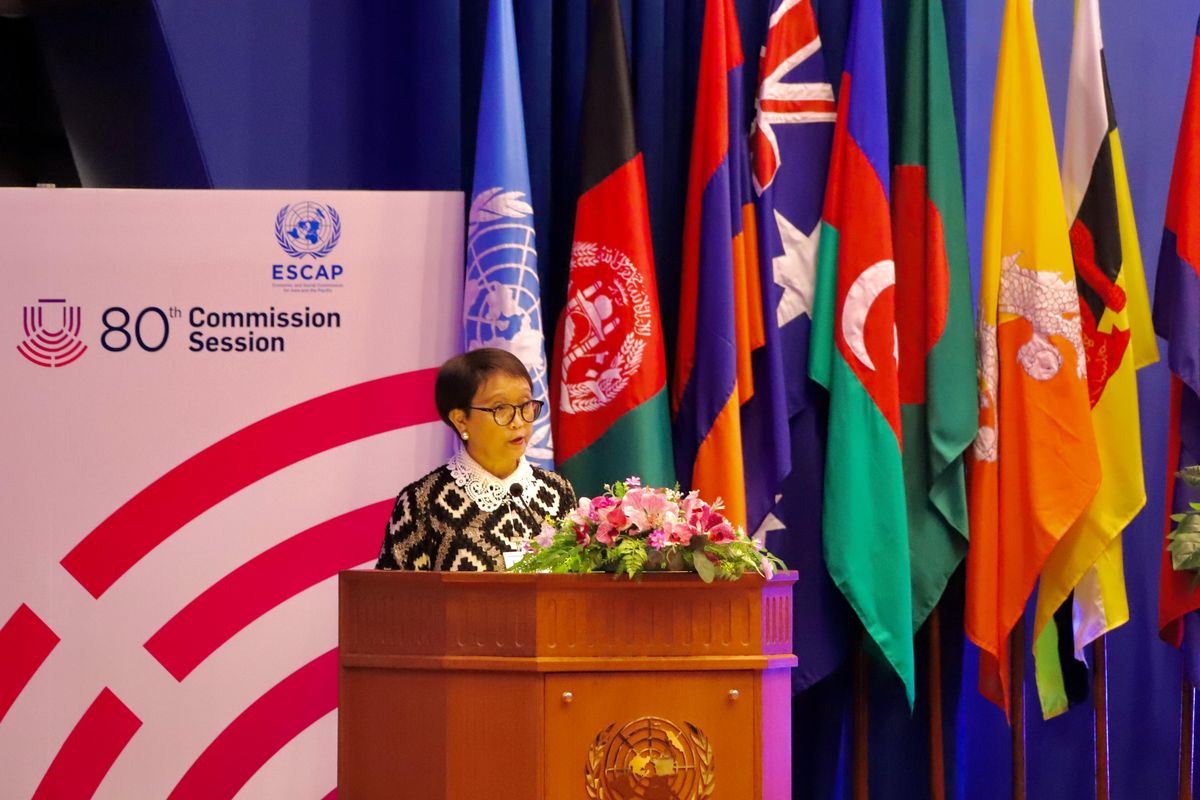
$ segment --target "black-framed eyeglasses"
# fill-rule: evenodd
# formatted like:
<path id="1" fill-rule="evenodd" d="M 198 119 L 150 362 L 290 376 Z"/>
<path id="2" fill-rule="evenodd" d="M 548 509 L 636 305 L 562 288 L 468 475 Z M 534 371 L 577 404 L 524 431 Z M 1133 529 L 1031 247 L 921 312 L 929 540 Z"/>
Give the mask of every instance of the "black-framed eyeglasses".
<path id="1" fill-rule="evenodd" d="M 486 411 L 491 413 L 496 424 L 503 426 L 511 424 L 519 410 L 522 419 L 526 422 L 532 422 L 538 418 L 544 406 L 544 401 L 531 399 L 522 404 L 513 404 L 501 403 L 491 407 L 482 407 L 470 406 L 472 410 Z"/>

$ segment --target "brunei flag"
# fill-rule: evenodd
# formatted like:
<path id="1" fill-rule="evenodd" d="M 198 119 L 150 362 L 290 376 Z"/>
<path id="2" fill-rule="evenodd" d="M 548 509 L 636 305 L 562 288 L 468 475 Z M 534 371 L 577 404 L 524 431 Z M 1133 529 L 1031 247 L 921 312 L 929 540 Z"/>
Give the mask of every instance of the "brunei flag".
<path id="1" fill-rule="evenodd" d="M 822 219 L 812 313 L 809 374 L 829 391 L 829 416 L 824 491 L 823 546 L 829 573 L 863 624 L 871 646 L 901 678 L 911 705 L 915 687 L 909 547 L 906 522 L 895 323 L 895 278 L 889 210 L 888 129 L 880 0 L 856 0 L 853 7 Z"/>
<path id="2" fill-rule="evenodd" d="M 754 395 L 751 351 L 765 345 L 754 211 L 749 192 L 748 148 L 741 132 L 743 55 L 733 0 L 708 0 L 706 5 L 685 218 L 677 353 L 672 398 L 676 466 L 681 484 L 710 501 L 723 498 L 725 515 L 736 525 L 747 526 L 740 406 Z"/>
<path id="3" fill-rule="evenodd" d="M 913 630 L 919 629 L 940 598 L 948 580 L 967 552 L 968 529 L 964 459 L 977 431 L 976 368 L 972 329 L 973 317 L 961 177 L 942 0 L 910 0 L 904 72 L 892 182 L 892 216 L 896 269 L 896 322 L 899 340 L 899 384 L 912 582 Z"/>
<path id="4" fill-rule="evenodd" d="M 635 473 L 648 485 L 669 486 L 675 482 L 671 448 L 664 348 L 653 257 L 643 162 L 636 143 L 630 79 L 618 0 L 592 0 L 590 12 L 588 50 L 582 113 L 580 194 L 577 206 L 566 304 L 559 318 L 554 365 L 554 436 L 558 469 L 571 480 L 580 495 L 598 495 L 605 485 Z"/>
<path id="5" fill-rule="evenodd" d="M 1091 415 L 1080 311 L 1053 136 L 1030 0 L 1008 0 L 1004 19 L 992 121 L 991 152 L 985 213 L 977 343 L 979 367 L 979 429 L 973 449 L 969 483 L 971 545 L 968 552 L 966 633 L 980 648 L 980 692 L 1007 712 L 1009 639 L 1049 554 L 1089 506 L 1100 484 L 1100 469 Z"/>
<path id="6" fill-rule="evenodd" d="M 1035 621 L 1037 681 L 1044 717 L 1050 718 L 1067 710 L 1069 698 L 1086 697 L 1086 670 L 1079 659 L 1086 645 L 1129 620 L 1120 535 L 1145 503 L 1135 370 L 1157 360 L 1148 298 L 1120 140 L 1105 67 L 1098 0 L 1078 0 L 1070 74 L 1062 178 L 1079 299 L 1081 330 L 1085 350 L 1092 423 L 1098 448 L 1102 480 L 1094 499 L 1052 552 L 1041 572 Z M 1067 691 L 1073 673 L 1075 690 Z"/>
<path id="7" fill-rule="evenodd" d="M 1200 463 L 1200 29 L 1199 25 L 1193 51 L 1192 71 L 1179 132 L 1167 205 L 1165 227 L 1159 256 L 1153 318 L 1156 332 L 1168 342 L 1168 363 L 1172 376 L 1171 410 L 1168 449 L 1167 514 L 1187 510 L 1188 494 L 1186 486 L 1174 478 L 1177 469 Z M 1200 588 L 1195 587 L 1190 573 L 1173 571 L 1169 553 L 1164 549 L 1160 576 L 1159 623 L 1161 638 L 1176 647 L 1184 646 L 1189 656 L 1185 661 L 1185 676 L 1195 685 L 1200 685 L 1200 626 L 1195 612 L 1200 608 Z M 1168 515 L 1165 528 L 1169 531 L 1173 525 Z"/>

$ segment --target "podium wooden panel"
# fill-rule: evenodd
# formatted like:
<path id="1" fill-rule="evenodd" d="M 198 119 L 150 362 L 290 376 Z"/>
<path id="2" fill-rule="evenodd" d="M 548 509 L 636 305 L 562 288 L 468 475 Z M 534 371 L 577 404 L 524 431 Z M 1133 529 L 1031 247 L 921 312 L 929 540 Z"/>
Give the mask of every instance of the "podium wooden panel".
<path id="1" fill-rule="evenodd" d="M 652 574 L 636 582 L 604 576 L 349 571 L 340 574 L 338 790 L 340 799 L 399 798 L 415 800 L 595 800 L 790 799 L 790 705 L 792 573 L 705 585 L 691 574 Z"/>

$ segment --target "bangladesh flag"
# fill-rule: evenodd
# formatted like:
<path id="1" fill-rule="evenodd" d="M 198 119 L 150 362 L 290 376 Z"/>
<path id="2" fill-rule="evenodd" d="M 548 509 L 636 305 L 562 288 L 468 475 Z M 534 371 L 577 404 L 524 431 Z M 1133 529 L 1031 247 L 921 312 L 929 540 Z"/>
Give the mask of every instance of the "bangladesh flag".
<path id="1" fill-rule="evenodd" d="M 912 580 L 913 630 L 918 630 L 938 602 L 948 580 L 966 554 L 968 536 L 964 454 L 976 436 L 978 411 L 971 292 L 958 146 L 941 0 L 911 0 L 905 54 L 901 107 L 892 188 L 892 216 L 896 269 L 896 322 L 899 339 L 899 382 Z"/>
<path id="2" fill-rule="evenodd" d="M 823 546 L 829 573 L 860 619 L 874 647 L 902 680 L 911 705 L 915 690 L 909 546 L 906 521 L 895 320 L 896 291 L 889 204 L 887 107 L 883 57 L 881 0 L 856 0 L 853 8 L 819 242 L 810 345 L 810 375 L 830 392 L 824 499 Z"/>
<path id="3" fill-rule="evenodd" d="M 599 495 L 604 485 L 636 473 L 646 485 L 667 486 L 675 482 L 666 381 L 666 362 L 653 258 L 643 161 L 636 144 L 630 79 L 618 0 L 592 0 L 589 23 L 589 42 L 582 113 L 580 194 L 577 207 L 566 304 L 559 318 L 553 370 L 554 437 L 558 467 L 581 495 Z"/>

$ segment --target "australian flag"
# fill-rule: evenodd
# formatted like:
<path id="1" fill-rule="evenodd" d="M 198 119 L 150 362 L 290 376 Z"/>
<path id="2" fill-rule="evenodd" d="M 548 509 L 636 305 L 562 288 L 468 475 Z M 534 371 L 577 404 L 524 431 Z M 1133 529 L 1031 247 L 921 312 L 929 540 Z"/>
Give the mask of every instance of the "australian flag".
<path id="1" fill-rule="evenodd" d="M 833 92 L 827 76 L 812 0 L 774 0 L 766 44 L 761 53 L 755 123 L 751 136 L 754 188 L 758 196 L 758 227 L 764 279 L 765 315 L 768 329 L 767 372 L 783 384 L 790 443 L 790 469 L 778 489 L 777 502 L 758 532 L 767 532 L 767 546 L 800 574 L 794 589 L 794 641 L 804 643 L 798 668 L 793 672 L 796 691 L 820 680 L 837 666 L 846 652 L 846 605 L 827 574 L 822 554 L 821 515 L 824 467 L 825 397 L 808 377 L 809 337 L 818 240 L 836 109 Z M 769 395 L 761 391 L 752 403 Z"/>
<path id="2" fill-rule="evenodd" d="M 535 399 L 547 400 L 547 373 L 535 234 L 512 0 L 491 0 L 485 46 L 474 178 L 468 222 L 463 312 L 464 348 L 497 347 L 513 353 L 524 363 L 533 379 Z M 529 461 L 548 469 L 553 469 L 553 446 L 548 412 L 534 422 L 532 439 L 526 452 Z"/>

